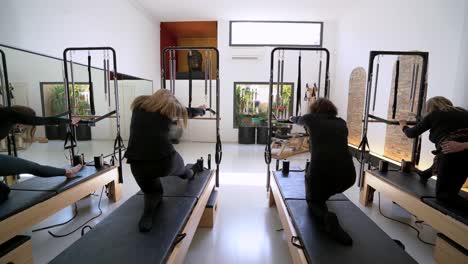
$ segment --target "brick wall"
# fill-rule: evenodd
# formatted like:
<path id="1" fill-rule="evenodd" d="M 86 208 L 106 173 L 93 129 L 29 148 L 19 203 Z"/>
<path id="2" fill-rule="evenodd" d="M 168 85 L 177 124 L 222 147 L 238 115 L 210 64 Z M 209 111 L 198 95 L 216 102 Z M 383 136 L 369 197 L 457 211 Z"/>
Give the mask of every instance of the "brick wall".
<path id="1" fill-rule="evenodd" d="M 350 76 L 349 85 L 348 103 L 347 116 L 347 122 L 349 133 L 347 142 L 355 146 L 358 146 L 362 138 L 362 118 L 364 110 L 365 93 L 366 81 L 366 72 L 364 68 L 358 67 L 353 70 Z"/>
<path id="2" fill-rule="evenodd" d="M 419 73 L 417 79 L 413 113 L 417 113 L 417 108 L 419 96 L 422 65 L 422 58 L 415 56 L 400 56 L 400 72 L 398 85 L 397 106 L 397 110 L 395 120 L 415 120 L 410 108 L 411 104 L 410 96 L 413 73 L 413 64 L 419 64 Z M 403 160 L 411 160 L 412 154 L 413 140 L 406 137 L 399 126 L 388 125 L 386 129 L 386 133 L 384 151 L 384 156 L 397 161 Z M 394 87 L 396 68 L 396 62 L 393 68 L 392 88 L 389 97 L 389 103 L 387 119 L 392 119 L 392 110 L 394 94 Z"/>

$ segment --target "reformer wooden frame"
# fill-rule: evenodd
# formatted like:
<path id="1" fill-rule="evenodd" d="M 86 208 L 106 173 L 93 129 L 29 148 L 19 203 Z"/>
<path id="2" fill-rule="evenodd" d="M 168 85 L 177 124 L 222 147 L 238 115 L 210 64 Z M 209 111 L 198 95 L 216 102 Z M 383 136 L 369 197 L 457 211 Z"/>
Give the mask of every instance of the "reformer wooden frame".
<path id="1" fill-rule="evenodd" d="M 182 240 L 174 246 L 170 256 L 168 257 L 167 262 L 169 264 L 183 264 L 191 243 L 195 234 L 195 233 L 198 228 L 203 214 L 210 196 L 212 192 L 215 188 L 215 177 L 212 175 L 216 175 L 215 170 L 211 170 L 210 178 L 204 189 L 183 229 L 182 233 L 184 236 Z"/>
<path id="2" fill-rule="evenodd" d="M 406 210 L 417 216 L 419 219 L 423 220 L 428 224 L 465 248 L 468 248 L 468 226 L 426 204 L 418 197 L 406 192 L 391 184 L 373 175 L 371 171 L 366 171 L 360 195 L 360 203 L 365 206 L 369 207 L 372 203 L 373 199 L 373 195 L 375 191 L 381 192 L 381 193 Z"/>
<path id="3" fill-rule="evenodd" d="M 295 228 L 286 205 L 283 199 L 277 183 L 274 176 L 274 180 L 270 182 L 270 187 L 268 193 L 268 202 L 270 208 L 276 205 L 279 217 L 287 239 L 287 243 L 291 258 L 294 264 L 307 264 L 308 262 L 303 250 L 296 245 L 300 245 L 300 242 L 296 241 L 294 246 L 292 240 L 298 237 L 298 235 Z"/>
<path id="4" fill-rule="evenodd" d="M 0 222 L 0 244 L 5 242 L 30 228 L 34 225 L 48 218 L 64 208 L 73 204 L 101 187 L 110 184 L 110 201 L 117 202 L 122 197 L 122 184 L 119 183 L 118 169 L 115 165 L 105 170 L 98 172 L 99 174 L 94 177 L 52 197 L 27 209 L 13 215 L 1 221 Z"/>

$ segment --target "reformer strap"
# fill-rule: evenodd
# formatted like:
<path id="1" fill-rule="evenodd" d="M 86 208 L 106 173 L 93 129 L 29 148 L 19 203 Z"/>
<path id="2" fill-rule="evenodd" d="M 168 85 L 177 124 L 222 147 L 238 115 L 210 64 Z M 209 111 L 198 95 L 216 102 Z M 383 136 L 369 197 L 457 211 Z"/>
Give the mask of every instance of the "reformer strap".
<path id="1" fill-rule="evenodd" d="M 281 50 L 278 55 L 278 66 L 277 87 L 277 94 L 276 103 L 277 115 L 278 113 L 279 100 L 280 88 L 280 83 L 281 77 L 280 79 L 281 71 Z"/>
<path id="2" fill-rule="evenodd" d="M 298 64 L 298 74 L 297 89 L 296 106 L 296 116 L 300 116 L 301 104 L 301 58 L 301 52 L 299 53 Z"/>
<path id="3" fill-rule="evenodd" d="M 378 88 L 379 73 L 380 61 L 378 60 L 376 68 L 376 73 L 375 86 L 374 91 L 373 106 L 372 110 L 374 113 L 376 106 L 376 100 Z"/>
<path id="4" fill-rule="evenodd" d="M 88 54 L 88 70 L 89 86 L 90 102 L 91 114 L 94 115 L 95 115 L 94 95 L 93 88 L 92 78 L 91 69 L 91 56 L 92 55 Z M 74 90 L 74 87 L 73 88 Z"/>
<path id="5" fill-rule="evenodd" d="M 106 78 L 105 80 L 107 83 L 108 103 L 108 106 L 110 109 L 111 105 L 111 93 L 110 76 L 110 66 L 109 53 L 107 50 L 106 66 L 107 70 L 106 74 Z M 114 61 L 113 63 L 115 64 L 116 62 Z"/>
<path id="6" fill-rule="evenodd" d="M 399 83 L 400 65 L 400 61 L 399 58 L 396 62 L 396 70 L 395 77 L 394 92 L 394 96 L 392 110 L 392 119 L 395 119 L 396 115 L 398 99 L 398 89 Z"/>
<path id="7" fill-rule="evenodd" d="M 414 107 L 416 99 L 416 92 L 417 86 L 419 75 L 419 64 L 416 64 L 416 68 L 414 78 L 414 88 L 412 92 L 411 98 L 411 107 L 410 111 L 413 112 L 414 112 Z"/>
<path id="8" fill-rule="evenodd" d="M 193 52 L 189 51 L 188 56 L 188 63 L 189 69 L 188 73 L 189 85 L 189 103 L 188 107 L 191 108 L 192 100 L 192 66 L 192 53 Z"/>
<path id="9" fill-rule="evenodd" d="M 104 82 L 104 90 L 105 100 L 107 100 L 107 71 L 106 58 L 105 53 L 104 51 L 103 66 Z"/>
<path id="10" fill-rule="evenodd" d="M 66 136 L 64 144 L 64 149 L 71 149 L 77 146 L 76 141 L 76 140 L 73 135 L 69 130 L 66 135 Z"/>
<path id="11" fill-rule="evenodd" d="M 318 78 L 318 88 L 317 86 L 318 92 L 318 96 L 320 97 L 321 82 L 322 70 L 322 52 L 320 55 L 319 67 Z"/>

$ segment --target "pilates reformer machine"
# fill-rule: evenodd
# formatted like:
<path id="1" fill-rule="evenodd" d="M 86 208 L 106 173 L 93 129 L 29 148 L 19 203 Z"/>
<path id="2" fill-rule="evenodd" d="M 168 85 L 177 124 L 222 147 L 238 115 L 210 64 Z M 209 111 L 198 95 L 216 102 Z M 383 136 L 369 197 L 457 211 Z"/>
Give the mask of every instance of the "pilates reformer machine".
<path id="1" fill-rule="evenodd" d="M 75 154 L 76 143 L 74 127 L 70 125 L 66 141 L 64 145 L 66 150 L 70 150 L 70 165 L 81 163 L 86 166 L 71 180 L 64 177 L 43 178 L 34 177 L 10 186 L 11 192 L 8 200 L 0 205 L 0 263 L 33 263 L 30 237 L 21 235 L 20 234 L 48 217 L 86 197 L 91 193 L 102 187 L 100 201 L 105 190 L 111 201 L 116 202 L 120 199 L 121 195 L 122 176 L 121 171 L 121 153 L 123 145 L 120 135 L 120 130 L 118 102 L 118 89 L 116 75 L 117 71 L 116 64 L 116 55 L 112 48 L 69 48 L 64 50 L 64 80 L 67 98 L 68 110 L 67 114 L 69 118 L 75 117 L 73 110 L 74 86 L 70 87 L 69 79 L 74 84 L 73 70 L 71 70 L 71 79 L 68 73 L 68 62 L 73 69 L 73 61 L 67 59 L 67 53 L 73 51 L 112 51 L 114 62 L 114 93 L 116 105 L 116 109 L 112 111 L 117 121 L 117 136 L 114 147 L 114 152 L 109 155 L 95 157 L 93 162 L 85 163 L 83 158 Z M 53 237 L 63 237 L 81 229 L 82 234 L 86 228 L 93 228 L 88 225 L 89 221 L 65 235 L 56 235 L 48 231 Z M 85 121 L 89 125 L 103 119 L 95 116 L 95 110 L 91 110 L 93 117 Z M 40 231 L 63 225 L 71 221 L 75 217 L 63 223 L 37 229 L 32 232 Z M 89 53 L 88 62 L 89 83 L 91 83 L 91 66 Z M 103 162 L 105 157 L 110 157 L 112 160 L 110 165 Z M 93 93 L 92 84 L 90 84 L 90 99 L 93 99 Z M 110 69 L 108 61 L 105 69 Z M 109 76 L 109 70 L 104 72 Z M 108 91 L 109 98 L 111 95 L 109 89 Z M 103 116 L 109 117 L 111 113 Z M 94 103 L 89 104 L 94 108 Z M 77 209 L 75 204 L 75 215 Z"/>
<path id="2" fill-rule="evenodd" d="M 354 240 L 353 247 L 343 247 L 326 235 L 320 228 L 320 224 L 311 215 L 308 211 L 305 190 L 305 175 L 308 165 L 306 164 L 305 169 L 295 168 L 289 169 L 289 162 L 283 160 L 283 167 L 279 166 L 280 161 L 276 159 L 276 167 L 274 171 L 270 172 L 271 150 L 267 145 L 265 160 L 268 166 L 267 187 L 270 207 L 276 206 L 293 263 L 389 263 L 416 263 L 399 245 L 385 233 L 343 194 L 338 194 L 330 198 L 326 205 L 339 216 L 340 222 Z M 321 48 L 275 48 L 271 53 L 270 76 L 270 104 L 269 141 L 272 137 L 273 95 L 273 60 L 275 51 L 284 50 L 299 50 L 322 51 L 327 54 L 326 80 L 325 97 L 329 95 L 328 70 L 328 50 Z M 299 108 L 296 107 L 296 115 L 300 115 Z"/>
<path id="3" fill-rule="evenodd" d="M 80 263 L 92 261 L 98 263 L 183 263 L 196 231 L 200 227 L 213 228 L 217 210 L 217 192 L 216 188 L 219 184 L 219 167 L 222 157 L 221 142 L 219 132 L 219 109 L 220 105 L 219 90 L 219 70 L 216 68 L 216 107 L 214 111 L 216 116 L 216 143 L 215 156 L 216 168 L 211 168 L 211 155 L 208 155 L 207 167 L 190 181 L 184 180 L 177 177 L 165 177 L 161 179 L 164 191 L 163 200 L 158 207 L 153 219 L 154 225 L 152 230 L 147 233 L 139 233 L 137 226 L 139 216 L 143 208 L 143 197 L 142 192 L 137 193 L 113 212 L 84 236 L 51 261 L 51 263 Z M 175 51 L 185 51 L 208 50 L 216 54 L 218 60 L 218 49 L 203 47 L 170 47 L 163 50 L 162 62 L 162 87 L 165 88 L 166 79 L 165 74 L 165 54 L 169 53 L 171 57 L 175 59 Z M 171 75 L 171 91 L 175 91 L 175 71 L 173 63 L 170 67 L 174 69 Z M 102 241 L 112 241 L 112 243 L 102 243 Z"/>
<path id="4" fill-rule="evenodd" d="M 188 70 L 188 90 L 189 96 L 188 107 L 192 108 L 193 92 L 193 73 L 191 65 L 195 54 L 204 54 L 203 60 L 205 64 L 204 79 L 204 94 L 205 102 L 207 105 L 207 111 L 216 116 L 207 118 L 201 117 L 197 117 L 192 119 L 207 120 L 214 120 L 216 123 L 216 142 L 215 151 L 216 173 L 216 186 L 219 187 L 219 165 L 222 159 L 222 146 L 220 134 L 220 116 L 219 112 L 220 106 L 220 88 L 219 65 L 219 51 L 214 47 L 180 47 L 167 47 L 163 49 L 162 54 L 161 81 L 161 87 L 165 90 L 167 86 L 166 69 L 166 60 L 169 59 L 169 63 L 168 67 L 169 71 L 169 87 L 172 93 L 176 94 L 177 52 L 180 51 L 184 51 L 188 52 L 189 69 Z M 215 90 L 216 94 L 215 109 L 213 109 L 213 101 L 212 97 L 213 83 L 212 85 L 213 77 L 213 56 L 216 60 L 215 78 L 216 84 Z"/>
<path id="5" fill-rule="evenodd" d="M 270 185 L 270 165 L 273 157 L 278 160 L 286 158 L 296 154 L 307 152 L 309 151 L 308 140 L 308 135 L 302 133 L 298 134 L 294 133 L 282 138 L 277 131 L 273 136 L 273 121 L 275 118 L 276 126 L 292 126 L 286 116 L 283 116 L 283 119 L 278 118 L 279 114 L 277 110 L 281 100 L 282 91 L 284 80 L 284 64 L 286 51 L 295 51 L 299 53 L 298 60 L 298 70 L 297 87 L 295 93 L 291 95 L 296 98 L 295 116 L 301 116 L 302 88 L 302 52 L 311 52 L 320 53 L 320 57 L 317 82 L 313 88 L 309 88 L 306 84 L 307 90 L 304 97 L 304 101 L 309 102 L 312 96 L 321 97 L 322 93 L 324 98 L 328 98 L 330 91 L 329 68 L 330 58 L 330 54 L 328 50 L 324 48 L 290 47 L 277 47 L 272 50 L 270 58 L 269 100 L 269 105 L 268 110 L 269 114 L 268 123 L 268 137 L 265 149 L 265 161 L 267 165 L 267 190 Z M 278 58 L 277 65 L 277 80 L 276 91 L 274 88 L 274 72 L 275 58 Z M 285 148 L 290 147 L 290 142 L 297 144 L 290 150 L 285 152 Z M 272 154 L 272 147 L 280 148 L 278 153 Z M 323 60 L 323 52 L 325 55 L 325 63 Z M 325 67 L 324 74 L 322 70 L 324 64 Z M 322 89 L 322 81 L 324 78 L 324 85 Z"/>
<path id="6" fill-rule="evenodd" d="M 411 161 L 402 161 L 400 165 L 397 161 L 382 157 L 376 157 L 369 153 L 369 148 L 367 136 L 369 124 L 374 123 L 383 123 L 389 126 L 396 126 L 400 123 L 396 119 L 405 109 L 414 115 L 415 121 L 407 123 L 415 125 L 421 119 L 427 91 L 427 78 L 429 54 L 425 52 L 378 51 L 371 51 L 370 55 L 363 124 L 363 130 L 362 141 L 359 147 L 360 155 L 360 163 L 359 184 L 361 188 L 360 203 L 366 206 L 371 206 L 376 191 L 384 195 L 422 221 L 431 226 L 439 232 L 436 239 L 434 251 L 434 258 L 439 264 L 450 263 L 468 263 L 468 213 L 461 208 L 443 203 L 435 198 L 435 182 L 431 179 L 425 184 L 420 182 L 414 166 L 418 165 L 421 149 L 421 138 L 414 139 L 412 147 Z M 375 109 L 376 102 L 380 59 L 383 56 L 396 56 L 394 80 L 392 88 L 391 109 L 389 109 L 389 118 L 384 118 L 371 114 Z M 403 100 L 408 93 L 399 90 L 401 83 L 399 79 L 401 75 L 400 68 L 408 57 L 418 58 L 418 63 L 406 66 L 410 71 L 411 80 L 409 88 L 409 100 Z M 460 195 L 468 198 L 468 194 L 460 190 Z M 372 85 L 375 79 L 375 86 Z"/>
<path id="7" fill-rule="evenodd" d="M 122 152 L 125 148 L 120 131 L 120 120 L 119 97 L 117 62 L 115 50 L 111 47 L 76 47 L 65 49 L 63 53 L 65 93 L 67 97 L 67 114 L 70 120 L 73 118 L 79 118 L 84 120 L 79 122 L 83 122 L 93 126 L 98 122 L 110 118 L 115 118 L 116 122 L 116 136 L 114 142 L 114 149 L 112 153 L 101 157 L 106 158 L 110 157 L 113 165 L 118 162 L 119 183 L 123 183 L 122 166 Z M 89 92 L 89 102 L 91 115 L 85 115 L 83 116 L 75 114 L 76 101 L 77 97 L 75 93 L 75 79 L 73 67 L 73 56 L 75 52 L 87 52 L 87 65 Z M 98 53 L 102 52 L 103 56 L 104 91 L 106 103 L 108 109 L 108 113 L 98 116 L 96 113 L 94 98 L 94 91 L 92 77 L 92 53 Z M 77 145 L 76 138 L 76 128 L 70 123 L 67 133 L 64 148 L 69 150 L 69 156 L 71 165 L 75 165 L 80 162 L 80 157 L 76 155 L 76 149 Z M 112 97 L 111 77 L 111 73 L 113 78 L 113 95 Z M 111 72 L 110 63 L 112 59 L 113 72 Z M 114 101 L 114 107 L 112 110 L 112 98 Z M 81 164 L 85 161 L 81 159 Z"/>

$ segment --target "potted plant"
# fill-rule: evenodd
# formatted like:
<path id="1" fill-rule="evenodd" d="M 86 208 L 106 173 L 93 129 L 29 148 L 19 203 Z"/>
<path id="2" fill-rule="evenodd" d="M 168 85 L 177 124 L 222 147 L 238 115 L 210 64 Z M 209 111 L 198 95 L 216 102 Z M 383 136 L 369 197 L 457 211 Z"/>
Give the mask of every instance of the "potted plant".
<path id="1" fill-rule="evenodd" d="M 55 84 L 51 89 L 49 98 L 48 103 L 51 115 L 57 115 L 63 113 L 67 111 L 67 104 L 66 99 L 65 89 L 63 84 Z M 78 85 L 76 84 L 74 88 L 75 99 L 74 103 L 74 109 L 73 113 L 76 115 L 90 115 L 90 107 L 85 95 L 87 87 L 86 85 Z M 62 125 L 58 126 L 50 126 L 46 127 L 46 134 L 47 138 L 51 139 L 59 139 L 64 140 L 66 136 L 67 125 Z M 91 128 L 87 125 L 79 125 L 76 130 L 76 136 L 77 140 L 91 140 Z"/>

